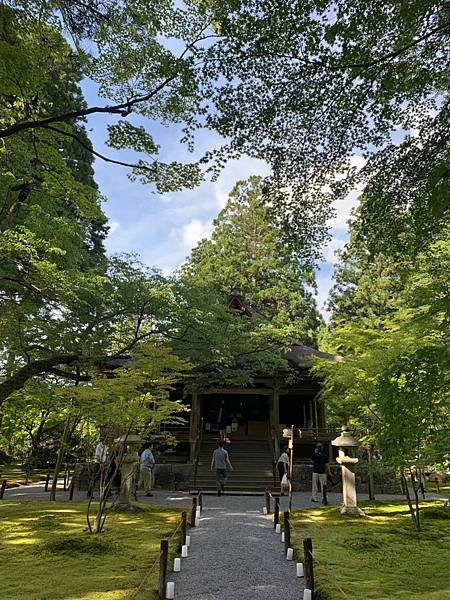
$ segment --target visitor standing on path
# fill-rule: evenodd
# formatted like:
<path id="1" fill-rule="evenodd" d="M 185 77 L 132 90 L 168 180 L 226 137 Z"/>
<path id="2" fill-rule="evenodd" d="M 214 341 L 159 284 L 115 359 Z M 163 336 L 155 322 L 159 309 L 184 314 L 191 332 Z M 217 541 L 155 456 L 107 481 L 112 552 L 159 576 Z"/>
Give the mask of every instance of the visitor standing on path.
<path id="1" fill-rule="evenodd" d="M 281 454 L 277 462 L 277 466 L 280 482 L 280 495 L 284 495 L 283 476 L 284 478 L 285 474 L 287 479 L 289 476 L 289 465 L 290 461 L 288 453 L 288 449 L 287 446 L 283 446 Z"/>
<path id="2" fill-rule="evenodd" d="M 91 498 L 93 495 L 97 480 L 101 477 L 101 471 L 105 469 L 107 465 L 108 455 L 108 448 L 105 444 L 104 438 L 102 435 L 95 449 L 94 456 L 94 461 L 92 473 L 87 494 L 87 498 Z"/>
<path id="3" fill-rule="evenodd" d="M 329 459 L 325 453 L 324 455 L 322 444 L 317 444 L 315 451 L 311 459 L 313 462 L 312 489 L 312 502 L 316 503 L 320 501 L 319 492 L 323 503 L 327 504 L 326 497 L 327 475 L 330 475 Z"/>
<path id="4" fill-rule="evenodd" d="M 211 472 L 215 467 L 216 473 L 217 496 L 221 496 L 225 489 L 225 483 L 227 479 L 227 468 L 234 470 L 229 459 L 228 452 L 223 447 L 224 443 L 221 439 L 218 444 L 218 448 L 214 450 L 211 463 Z"/>
<path id="5" fill-rule="evenodd" d="M 143 446 L 143 450 L 140 456 L 140 483 L 143 487 L 146 493 L 145 495 L 149 497 L 153 496 L 152 492 L 153 482 L 153 471 L 155 464 L 155 460 L 152 451 L 152 447 L 150 443 L 146 442 Z"/>

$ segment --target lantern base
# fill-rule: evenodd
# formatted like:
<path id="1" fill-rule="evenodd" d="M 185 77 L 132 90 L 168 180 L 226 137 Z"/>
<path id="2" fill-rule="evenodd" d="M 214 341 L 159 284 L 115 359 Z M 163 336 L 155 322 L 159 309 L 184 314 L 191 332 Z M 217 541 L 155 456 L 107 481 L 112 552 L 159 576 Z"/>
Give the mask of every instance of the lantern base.
<path id="1" fill-rule="evenodd" d="M 342 505 L 340 508 L 340 514 L 343 515 L 357 516 L 361 517 L 365 517 L 367 516 L 364 512 L 363 510 L 356 506 L 350 506 Z"/>

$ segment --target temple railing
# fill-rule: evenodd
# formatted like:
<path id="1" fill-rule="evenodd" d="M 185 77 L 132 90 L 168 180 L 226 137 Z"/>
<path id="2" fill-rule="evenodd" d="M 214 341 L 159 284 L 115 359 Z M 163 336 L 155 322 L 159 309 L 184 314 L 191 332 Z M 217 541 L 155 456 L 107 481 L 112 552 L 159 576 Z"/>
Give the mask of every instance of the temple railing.
<path id="1" fill-rule="evenodd" d="M 201 443 L 203 435 L 203 417 L 199 420 L 199 425 L 196 434 L 196 439 L 194 445 L 194 455 L 193 459 L 194 465 L 194 479 L 193 477 L 194 484 L 194 488 L 196 488 L 197 484 L 198 466 L 199 462 L 199 458 L 201 447 Z"/>
<path id="2" fill-rule="evenodd" d="M 311 441 L 330 441 L 339 435 L 340 431 L 337 429 L 329 427 L 321 428 L 304 428 L 298 427 L 301 431 L 301 438 L 295 437 L 295 444 L 299 443 Z M 287 426 L 280 426 L 280 438 L 283 439 L 282 436 L 283 430 Z"/>

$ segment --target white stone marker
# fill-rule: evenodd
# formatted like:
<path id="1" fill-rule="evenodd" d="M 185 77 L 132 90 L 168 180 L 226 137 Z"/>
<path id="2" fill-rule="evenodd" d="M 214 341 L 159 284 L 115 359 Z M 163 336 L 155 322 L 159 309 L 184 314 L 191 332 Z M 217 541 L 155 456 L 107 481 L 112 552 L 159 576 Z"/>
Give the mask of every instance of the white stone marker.
<path id="1" fill-rule="evenodd" d="M 284 544 L 285 538 L 285 532 L 282 532 L 281 535 L 281 542 L 283 542 Z"/>
<path id="2" fill-rule="evenodd" d="M 293 560 L 293 549 L 288 547 L 286 556 L 287 560 Z"/>
<path id="3" fill-rule="evenodd" d="M 191 543 L 191 537 L 190 535 L 186 535 L 186 543 L 187 547 L 190 547 Z"/>
<path id="4" fill-rule="evenodd" d="M 263 510 L 263 514 L 266 515 L 268 514 L 267 509 L 267 508 L 265 505 L 262 510 Z"/>
<path id="5" fill-rule="evenodd" d="M 177 558 L 174 558 L 174 569 L 173 567 L 174 572 L 180 572 L 181 570 L 181 560 L 178 556 Z"/>
<path id="6" fill-rule="evenodd" d="M 296 569 L 297 577 L 303 577 L 304 575 L 303 563 L 297 563 L 296 565 Z"/>
<path id="7" fill-rule="evenodd" d="M 187 545 L 183 545 L 182 548 L 182 555 L 180 555 L 184 558 L 186 558 L 188 555 L 188 547 Z"/>
<path id="8" fill-rule="evenodd" d="M 303 596 L 303 600 L 312 600 L 312 594 L 311 590 L 305 588 Z"/>
<path id="9" fill-rule="evenodd" d="M 276 527 L 275 532 L 278 534 L 282 533 L 281 532 L 281 524 L 277 524 Z"/>
<path id="10" fill-rule="evenodd" d="M 175 599 L 174 598 L 174 586 L 175 586 L 174 582 L 167 582 L 166 585 L 166 599 L 171 600 Z"/>

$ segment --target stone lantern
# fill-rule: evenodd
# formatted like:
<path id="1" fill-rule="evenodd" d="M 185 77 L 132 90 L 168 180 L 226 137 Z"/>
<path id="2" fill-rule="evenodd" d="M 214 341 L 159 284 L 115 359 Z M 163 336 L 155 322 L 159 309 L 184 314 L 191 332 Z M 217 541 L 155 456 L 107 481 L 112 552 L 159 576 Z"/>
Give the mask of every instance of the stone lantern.
<path id="1" fill-rule="evenodd" d="M 143 441 L 138 434 L 125 434 L 114 440 L 115 442 L 124 445 L 121 466 L 121 484 L 120 493 L 118 501 L 117 510 L 129 510 L 133 508 L 131 498 L 134 491 L 134 486 L 135 478 L 138 477 L 138 462 L 139 464 L 138 448 L 142 445 Z"/>
<path id="2" fill-rule="evenodd" d="M 336 438 L 332 441 L 332 445 L 338 447 L 339 455 L 336 460 L 341 465 L 343 489 L 343 503 L 340 510 L 341 514 L 349 514 L 353 515 L 366 516 L 364 512 L 357 506 L 357 501 L 355 479 L 355 473 L 352 469 L 353 465 L 358 464 L 358 458 L 350 456 L 350 449 L 360 446 L 357 441 L 348 430 L 347 426 L 342 427 L 341 435 Z"/>

